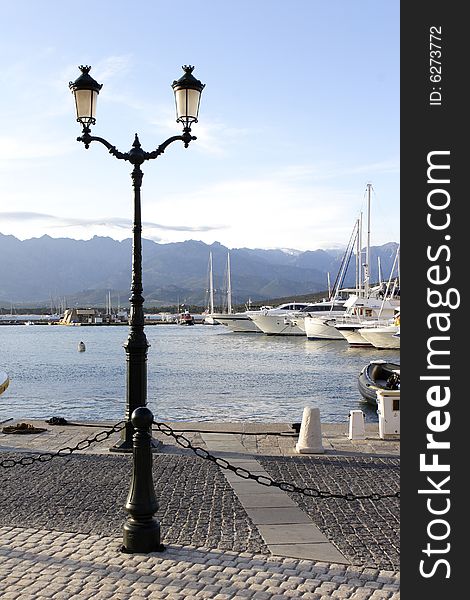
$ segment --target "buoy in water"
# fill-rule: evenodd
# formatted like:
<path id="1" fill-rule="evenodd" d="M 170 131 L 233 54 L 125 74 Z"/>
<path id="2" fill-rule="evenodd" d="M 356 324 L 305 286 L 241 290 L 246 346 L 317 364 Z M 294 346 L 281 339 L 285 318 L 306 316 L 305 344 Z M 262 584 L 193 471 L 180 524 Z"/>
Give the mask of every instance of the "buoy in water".
<path id="1" fill-rule="evenodd" d="M 83 341 L 80 341 L 78 345 L 78 351 L 80 352 L 84 352 L 86 349 L 85 345 Z"/>

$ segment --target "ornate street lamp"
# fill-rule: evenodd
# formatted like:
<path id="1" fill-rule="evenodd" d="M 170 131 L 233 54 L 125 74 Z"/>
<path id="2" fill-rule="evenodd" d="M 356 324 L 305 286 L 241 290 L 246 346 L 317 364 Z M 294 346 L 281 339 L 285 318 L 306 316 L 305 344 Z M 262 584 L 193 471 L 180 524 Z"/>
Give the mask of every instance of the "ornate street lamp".
<path id="1" fill-rule="evenodd" d="M 74 82 L 70 82 L 69 86 L 74 93 L 77 116 L 77 121 L 81 123 L 85 128 L 96 123 L 95 115 L 96 113 L 96 105 L 98 94 L 102 87 L 102 84 L 98 84 L 89 74 L 91 67 L 87 66 L 79 66 L 82 73 Z"/>
<path id="2" fill-rule="evenodd" d="M 173 82 L 172 87 L 175 94 L 177 121 L 183 123 L 184 127 L 184 131 L 190 130 L 192 123 L 197 123 L 201 95 L 204 85 L 192 75 L 194 67 L 186 65 L 182 67 L 185 73 L 179 80 Z"/>
<path id="3" fill-rule="evenodd" d="M 89 74 L 91 66 L 80 66 L 81 74 L 74 82 L 70 82 L 69 86 L 75 98 L 77 121 L 83 125 L 82 135 L 76 139 L 84 144 L 87 149 L 91 142 L 101 142 L 115 158 L 127 161 L 134 166 L 131 174 L 134 192 L 134 206 L 133 239 L 130 326 L 129 336 L 124 346 L 127 360 L 126 409 L 126 424 L 121 442 L 111 449 L 117 451 L 132 451 L 134 429 L 130 419 L 135 408 L 147 406 L 147 353 L 149 345 L 144 332 L 143 292 L 142 283 L 141 198 L 140 194 L 143 174 L 141 167 L 142 162 L 159 157 L 173 141 L 182 141 L 186 147 L 197 138 L 191 135 L 191 125 L 197 122 L 201 95 L 204 85 L 192 75 L 193 66 L 183 66 L 184 75 L 172 84 L 175 95 L 177 114 L 177 122 L 183 123 L 183 134 L 169 138 L 151 152 L 142 150 L 137 133 L 130 152 L 122 153 L 102 137 L 92 136 L 90 127 L 96 123 L 96 107 L 98 95 L 102 87 Z"/>

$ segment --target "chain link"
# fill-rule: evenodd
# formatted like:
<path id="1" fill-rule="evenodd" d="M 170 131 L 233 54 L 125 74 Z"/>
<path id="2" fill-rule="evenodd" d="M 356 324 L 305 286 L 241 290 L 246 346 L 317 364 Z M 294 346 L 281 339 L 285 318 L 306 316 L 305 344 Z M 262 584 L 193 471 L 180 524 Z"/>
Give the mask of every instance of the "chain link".
<path id="1" fill-rule="evenodd" d="M 93 443 L 101 442 L 109 438 L 114 433 L 121 431 L 125 426 L 126 421 L 120 421 L 109 429 L 99 432 L 93 436 L 80 441 L 73 447 L 64 447 L 55 452 L 48 452 L 35 455 L 25 456 L 18 459 L 3 459 L 0 463 L 0 467 L 9 468 L 19 465 L 24 466 L 29 466 L 36 462 L 47 462 L 56 457 L 70 456 L 73 452 L 88 449 Z"/>
<path id="2" fill-rule="evenodd" d="M 300 493 L 306 496 L 317 498 L 328 498 L 343 499 L 347 501 L 360 500 L 371 500 L 376 501 L 388 498 L 400 498 L 400 491 L 388 494 L 370 493 L 372 494 L 335 493 L 310 487 L 301 487 L 291 483 L 285 482 L 279 482 L 266 475 L 258 475 L 251 473 L 246 469 L 232 465 L 225 459 L 211 455 L 207 450 L 192 444 L 190 440 L 180 433 L 176 434 L 167 424 L 154 421 L 153 424 L 157 427 L 160 432 L 169 437 L 173 437 L 178 444 L 184 448 L 192 450 L 197 456 L 215 463 L 222 469 L 226 469 L 233 472 L 240 477 L 247 480 L 253 480 L 261 485 L 269 487 L 275 487 L 287 492 L 295 492 Z"/>
<path id="3" fill-rule="evenodd" d="M 183 448 L 192 450 L 198 457 L 211 461 L 221 468 L 234 472 L 238 476 L 247 480 L 253 480 L 261 485 L 268 487 L 276 487 L 284 491 L 300 493 L 307 496 L 317 498 L 331 498 L 344 499 L 348 501 L 359 500 L 371 500 L 375 501 L 388 498 L 400 498 L 400 491 L 388 494 L 373 493 L 360 495 L 351 493 L 334 493 L 310 487 L 301 487 L 288 482 L 279 482 L 266 475 L 259 475 L 253 474 L 243 467 L 238 467 L 231 464 L 225 459 L 214 456 L 205 449 L 198 446 L 194 446 L 188 438 L 179 433 L 175 433 L 169 425 L 163 423 L 154 422 L 153 423 L 161 433 L 174 439 Z M 77 451 L 85 450 L 95 443 L 105 441 L 113 434 L 122 430 L 125 426 L 126 422 L 122 420 L 107 430 L 99 432 L 93 436 L 80 441 L 73 447 L 67 446 L 55 452 L 48 452 L 35 455 L 25 456 L 18 459 L 7 458 L 0 461 L 0 468 L 11 468 L 17 465 L 29 466 L 36 462 L 46 463 L 56 457 L 68 456 Z"/>

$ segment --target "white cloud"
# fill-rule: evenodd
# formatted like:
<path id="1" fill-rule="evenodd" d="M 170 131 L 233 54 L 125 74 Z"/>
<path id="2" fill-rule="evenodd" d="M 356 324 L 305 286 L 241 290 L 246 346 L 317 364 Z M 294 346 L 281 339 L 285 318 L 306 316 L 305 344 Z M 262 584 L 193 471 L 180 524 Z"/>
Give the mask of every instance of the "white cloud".
<path id="1" fill-rule="evenodd" d="M 42 213 L 27 211 L 5 211 L 0 213 L 0 219 L 3 224 L 8 223 L 28 228 L 40 226 L 42 230 L 50 234 L 59 229 L 67 229 L 66 234 L 74 236 L 74 234 L 81 238 L 89 238 L 93 235 L 113 235 L 120 240 L 131 236 L 133 223 L 130 219 L 117 217 L 75 218 L 58 216 Z M 154 229 L 165 232 L 202 233 L 221 228 L 203 224 L 181 225 L 164 224 L 147 221 L 142 222 L 145 235 L 155 237 Z"/>
<path id="2" fill-rule="evenodd" d="M 192 134 L 197 137 L 197 143 L 194 147 L 194 151 L 198 151 L 210 155 L 223 156 L 227 154 L 227 149 L 234 144 L 251 136 L 256 136 L 258 132 L 253 129 L 237 128 L 229 126 L 218 120 L 203 119 L 192 126 Z M 176 122 L 175 110 L 167 105 L 164 107 L 158 107 L 152 106 L 152 110 L 149 118 L 149 123 L 165 133 L 169 136 L 174 135 L 178 135 L 178 129 L 182 126 Z"/>
<path id="3" fill-rule="evenodd" d="M 13 161 L 24 161 L 42 158 L 50 158 L 59 156 L 64 154 L 70 152 L 73 147 L 73 141 L 65 141 L 61 140 L 57 141 L 40 141 L 34 138 L 29 138 L 14 136 L 0 136 L 0 169 L 3 163 L 4 168 Z"/>
<path id="4" fill-rule="evenodd" d="M 105 82 L 109 83 L 113 79 L 128 74 L 133 64 L 133 57 L 128 53 L 127 55 L 116 55 L 107 57 L 100 60 L 97 64 L 93 66 L 94 73 L 99 73 L 100 83 Z"/>

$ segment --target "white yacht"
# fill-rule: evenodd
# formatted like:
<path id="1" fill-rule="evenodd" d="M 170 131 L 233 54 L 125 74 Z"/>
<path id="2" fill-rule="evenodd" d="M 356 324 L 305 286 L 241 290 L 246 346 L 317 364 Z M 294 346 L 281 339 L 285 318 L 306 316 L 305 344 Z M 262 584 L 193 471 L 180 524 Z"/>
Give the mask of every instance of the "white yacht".
<path id="1" fill-rule="evenodd" d="M 306 335 L 308 339 L 344 339 L 334 327 L 335 319 L 345 314 L 345 300 L 337 300 L 335 301 L 325 301 L 311 306 L 300 314 L 296 316 L 289 317 L 296 326 Z"/>
<path id="2" fill-rule="evenodd" d="M 304 319 L 304 323 L 305 333 L 308 339 L 344 340 L 344 336 L 334 327 L 336 313 L 327 317 L 323 316 L 306 316 Z"/>
<path id="3" fill-rule="evenodd" d="M 303 303 L 295 302 L 284 304 L 270 310 L 254 311 L 248 311 L 247 314 L 263 333 L 270 335 L 304 336 L 306 331 L 302 327 L 304 318 L 306 314 L 315 315 L 323 315 L 331 310 L 332 306 L 341 307 L 341 301 L 337 301 L 335 305 L 330 301 L 322 301 L 313 303 Z"/>
<path id="4" fill-rule="evenodd" d="M 212 317 L 217 322 L 228 327 L 232 332 L 239 333 L 262 333 L 260 329 L 256 326 L 255 322 L 251 320 L 246 311 L 242 312 L 232 313 L 213 313 Z M 265 310 L 273 307 L 264 307 Z"/>
<path id="5" fill-rule="evenodd" d="M 336 319 L 343 317 L 346 311 L 345 302 L 336 301 L 327 312 L 322 314 L 308 313 L 303 320 L 305 333 L 308 339 L 313 339 L 344 340 L 344 336 L 335 328 Z"/>
<path id="6" fill-rule="evenodd" d="M 394 318 L 400 307 L 400 298 L 393 298 L 385 300 L 374 297 L 364 298 L 356 295 L 352 295 L 345 304 L 347 309 L 343 317 L 336 320 L 333 325 L 336 330 L 346 339 L 351 346 L 368 346 L 373 345 L 359 333 L 360 329 L 382 326 L 388 326 Z"/>
<path id="7" fill-rule="evenodd" d="M 400 325 L 391 325 L 380 327 L 370 327 L 359 329 L 358 332 L 361 336 L 377 349 L 400 349 Z"/>
<path id="8" fill-rule="evenodd" d="M 392 277 L 398 260 L 400 247 L 398 248 L 387 285 L 383 283 L 369 291 L 368 296 L 362 293 L 354 295 L 348 301 L 348 309 L 344 319 L 340 320 L 335 324 L 335 328 L 345 337 L 351 346 L 364 346 L 373 345 L 369 338 L 361 334 L 361 329 L 374 329 L 396 324 L 394 320 L 398 319 L 399 323 L 400 307 L 399 280 Z M 391 343 L 396 344 L 395 339 Z"/>
<path id="9" fill-rule="evenodd" d="M 359 329 L 374 327 L 379 325 L 385 325 L 388 323 L 383 323 L 376 320 L 367 320 L 361 321 L 353 318 L 349 319 L 345 319 L 339 323 L 335 323 L 334 327 L 338 332 L 349 344 L 349 345 L 354 347 L 371 346 L 372 344 L 368 341 L 359 333 Z"/>

